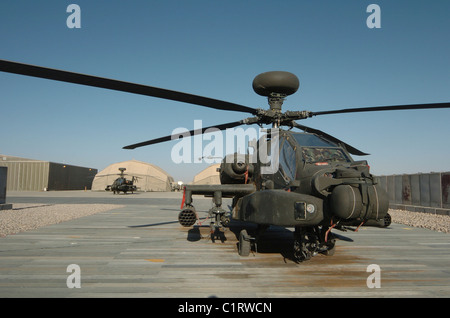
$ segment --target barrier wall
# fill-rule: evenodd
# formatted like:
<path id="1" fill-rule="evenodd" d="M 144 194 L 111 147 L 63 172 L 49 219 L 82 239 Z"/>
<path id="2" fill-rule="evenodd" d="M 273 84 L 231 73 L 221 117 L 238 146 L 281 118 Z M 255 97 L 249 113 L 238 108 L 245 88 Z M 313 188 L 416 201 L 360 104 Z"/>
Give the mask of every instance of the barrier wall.
<path id="1" fill-rule="evenodd" d="M 12 204 L 10 204 L 6 203 L 6 196 L 7 178 L 7 174 L 8 168 L 6 167 L 1 167 L 0 165 L 0 210 L 5 210 L 12 209 Z"/>
<path id="2" fill-rule="evenodd" d="M 6 195 L 7 177 L 7 167 L 0 167 L 0 204 L 4 204 L 6 201 Z"/>
<path id="3" fill-rule="evenodd" d="M 378 176 L 380 184 L 387 192 L 389 196 L 390 207 L 396 209 L 404 209 L 410 211 L 434 213 L 450 215 L 450 172 L 443 172 L 439 173 L 413 174 L 382 176 Z"/>

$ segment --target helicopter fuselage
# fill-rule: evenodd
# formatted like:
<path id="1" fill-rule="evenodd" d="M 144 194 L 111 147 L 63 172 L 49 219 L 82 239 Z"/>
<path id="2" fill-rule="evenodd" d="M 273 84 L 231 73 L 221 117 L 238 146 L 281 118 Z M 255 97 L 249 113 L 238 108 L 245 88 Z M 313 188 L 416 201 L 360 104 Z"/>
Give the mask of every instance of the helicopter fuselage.
<path id="1" fill-rule="evenodd" d="M 378 185 L 376 177 L 371 175 L 366 161 L 354 161 L 345 148 L 340 145 L 313 134 L 305 133 L 295 133 L 288 131 L 280 130 L 278 138 L 267 141 L 268 146 L 274 142 L 278 143 L 279 155 L 279 168 L 274 174 L 261 174 L 261 162 L 257 162 L 253 167 L 251 179 L 247 177 L 247 182 L 255 185 L 255 192 L 238 198 L 232 214 L 233 219 L 261 224 L 286 226 L 288 227 L 317 225 L 325 221 L 328 225 L 331 221 L 338 222 L 357 222 L 361 223 L 371 220 L 382 220 L 388 212 L 388 197 L 384 190 Z"/>

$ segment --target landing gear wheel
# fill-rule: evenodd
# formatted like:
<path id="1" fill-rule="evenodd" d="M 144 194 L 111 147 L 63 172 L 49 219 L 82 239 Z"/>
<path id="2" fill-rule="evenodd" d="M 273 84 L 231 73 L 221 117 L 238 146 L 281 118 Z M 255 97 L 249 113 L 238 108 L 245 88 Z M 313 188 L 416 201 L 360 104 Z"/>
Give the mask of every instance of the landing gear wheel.
<path id="1" fill-rule="evenodd" d="M 296 239 L 295 241 L 294 239 L 294 255 L 295 261 L 299 263 L 305 261 L 310 260 L 313 255 L 309 248 L 308 244 Z"/>
<path id="2" fill-rule="evenodd" d="M 240 231 L 239 238 L 238 252 L 240 256 L 247 256 L 250 254 L 251 246 L 250 238 L 248 235 L 246 230 L 244 229 Z"/>
<path id="3" fill-rule="evenodd" d="M 321 239 L 321 244 L 320 253 L 327 256 L 333 256 L 335 253 L 335 249 L 336 239 L 333 233 L 330 232 L 331 228 L 327 227 L 329 228 L 322 228 Z"/>
<path id="4" fill-rule="evenodd" d="M 310 259 L 317 254 L 318 248 L 318 239 L 313 228 L 308 229 L 299 227 L 296 227 L 294 234 L 294 260 L 298 263 L 309 260 Z"/>
<path id="5" fill-rule="evenodd" d="M 388 212 L 384 218 L 384 227 L 386 227 L 390 225 L 392 221 L 392 219 L 389 213 Z"/>
<path id="6" fill-rule="evenodd" d="M 323 252 L 323 255 L 329 256 L 333 256 L 335 253 L 335 246 L 331 247 L 333 248 L 330 248 Z"/>
<path id="7" fill-rule="evenodd" d="M 329 233 L 328 237 L 328 241 L 329 242 L 325 243 L 326 247 L 326 250 L 321 254 L 328 256 L 332 256 L 335 254 L 335 250 L 336 248 L 335 243 L 336 239 L 335 239 L 333 234 L 331 233 Z"/>

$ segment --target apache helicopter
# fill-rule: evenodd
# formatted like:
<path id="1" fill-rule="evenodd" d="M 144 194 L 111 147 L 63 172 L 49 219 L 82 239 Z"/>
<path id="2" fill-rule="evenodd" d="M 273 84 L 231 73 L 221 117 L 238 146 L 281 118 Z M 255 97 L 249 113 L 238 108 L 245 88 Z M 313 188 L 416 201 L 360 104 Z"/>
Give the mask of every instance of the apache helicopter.
<path id="1" fill-rule="evenodd" d="M 114 194 L 118 194 L 122 191 L 125 195 L 128 191 L 132 193 L 137 190 L 137 186 L 133 183 L 137 181 L 137 177 L 133 176 L 131 180 L 127 180 L 125 177 L 124 170 L 125 172 L 126 168 L 119 168 L 118 170 L 121 172 L 119 178 L 115 179 L 112 185 L 108 185 L 105 190 L 108 191 L 113 191 Z"/>
<path id="2" fill-rule="evenodd" d="M 309 259 L 318 253 L 334 255 L 335 239 L 331 233 L 332 229 L 346 230 L 351 229 L 356 230 L 361 226 L 386 226 L 390 224 L 388 196 L 377 182 L 377 178 L 371 174 L 366 160 L 354 161 L 350 155 L 363 156 L 367 154 L 322 131 L 299 124 L 295 121 L 330 114 L 399 110 L 450 108 L 450 103 L 419 104 L 354 108 L 324 111 L 281 111 L 282 105 L 286 97 L 297 92 L 300 80 L 293 74 L 281 71 L 267 72 L 256 76 L 253 82 L 253 88 L 256 93 L 268 99 L 269 109 L 254 108 L 219 100 L 160 88 L 8 61 L 0 60 L 0 70 L 6 72 L 90 86 L 167 99 L 222 110 L 248 113 L 254 116 L 242 120 L 190 131 L 190 136 L 203 133 L 209 129 L 223 130 L 243 125 L 271 125 L 266 134 L 253 146 L 257 151 L 266 146 L 270 149 L 276 144 L 279 156 L 278 164 L 271 174 L 261 173 L 266 164 L 247 155 L 230 154 L 225 157 L 220 166 L 220 185 L 185 185 L 179 223 L 187 227 L 193 226 L 198 219 L 193 203 L 192 195 L 212 196 L 213 206 L 208 213 L 211 218 L 211 238 L 221 229 L 229 225 L 231 219 L 258 226 L 254 234 L 243 228 L 239 234 L 238 252 L 243 256 L 248 255 L 265 229 L 272 225 L 294 228 L 294 259 L 299 262 Z M 170 135 L 122 147 L 126 150 L 176 139 L 178 137 Z M 232 212 L 227 212 L 222 207 L 222 198 L 232 198 Z M 292 132 L 293 127 L 305 132 Z M 279 127 L 288 126 L 287 130 Z"/>

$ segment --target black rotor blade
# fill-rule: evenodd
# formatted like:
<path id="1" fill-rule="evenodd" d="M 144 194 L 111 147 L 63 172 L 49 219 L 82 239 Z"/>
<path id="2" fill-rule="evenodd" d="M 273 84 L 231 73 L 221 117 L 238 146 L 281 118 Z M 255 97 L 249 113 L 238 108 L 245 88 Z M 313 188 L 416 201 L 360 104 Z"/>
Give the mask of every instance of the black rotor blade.
<path id="1" fill-rule="evenodd" d="M 292 121 L 292 125 L 295 127 L 307 132 L 313 133 L 323 137 L 333 142 L 342 144 L 346 148 L 348 152 L 354 155 L 362 156 L 369 155 L 369 154 L 363 152 L 338 139 L 320 130 L 312 128 L 302 125 L 299 124 L 294 121 Z"/>
<path id="2" fill-rule="evenodd" d="M 214 128 L 217 130 L 224 130 L 228 128 L 232 128 L 247 123 L 245 119 L 240 121 L 232 122 L 224 124 L 206 127 L 200 129 L 192 130 L 188 132 L 181 133 L 162 137 L 130 145 L 123 147 L 123 149 L 134 149 L 136 148 L 154 144 L 172 140 L 177 139 L 181 136 L 184 138 L 205 133 L 206 130 Z"/>
<path id="3" fill-rule="evenodd" d="M 379 111 L 402 110 L 430 109 L 445 108 L 450 108 L 450 103 L 431 103 L 429 104 L 415 104 L 407 105 L 385 106 L 372 107 L 352 108 L 326 111 L 314 112 L 311 113 L 311 116 L 323 115 L 343 113 L 366 112 Z"/>
<path id="4" fill-rule="evenodd" d="M 160 98 L 193 104 L 221 110 L 235 111 L 256 114 L 256 109 L 249 107 L 228 102 L 200 96 L 154 87 L 138 84 L 82 74 L 25 64 L 4 60 L 0 60 L 0 71 L 29 76 L 90 86 L 114 90 Z"/>

